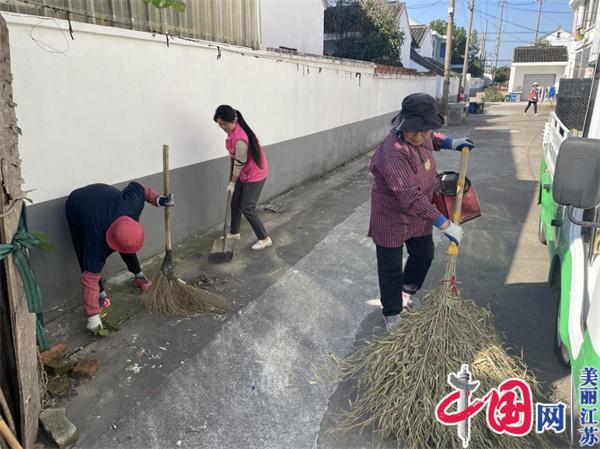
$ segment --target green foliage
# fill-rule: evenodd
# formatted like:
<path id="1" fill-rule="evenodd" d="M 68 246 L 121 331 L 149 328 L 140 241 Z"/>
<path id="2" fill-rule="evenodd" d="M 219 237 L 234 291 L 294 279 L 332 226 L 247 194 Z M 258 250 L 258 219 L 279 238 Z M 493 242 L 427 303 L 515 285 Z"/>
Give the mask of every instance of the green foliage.
<path id="1" fill-rule="evenodd" d="M 494 86 L 490 86 L 484 90 L 484 96 L 483 98 L 484 102 L 504 102 L 505 98 L 503 94 L 497 90 L 498 89 Z"/>
<path id="2" fill-rule="evenodd" d="M 510 67 L 506 66 L 501 67 L 497 68 L 495 75 L 494 80 L 495 81 L 499 83 L 503 83 L 508 81 L 510 77 Z"/>
<path id="3" fill-rule="evenodd" d="M 463 60 L 465 50 L 467 33 L 465 28 L 461 26 L 454 26 L 452 34 L 452 52 L 453 60 L 459 59 Z M 469 53 L 469 61 L 474 61 L 480 50 L 479 43 L 478 34 L 476 30 L 472 30 L 471 35 Z M 437 19 L 430 22 L 430 28 L 440 34 L 445 36 L 447 33 L 447 21 L 441 19 Z"/>
<path id="4" fill-rule="evenodd" d="M 480 77 L 483 75 L 483 71 L 481 59 L 475 58 L 469 65 L 468 69 L 468 73 L 475 77 Z"/>
<path id="5" fill-rule="evenodd" d="M 144 4 L 151 4 L 158 8 L 167 8 L 171 7 L 179 12 L 184 12 L 186 7 L 185 2 L 181 0 L 144 0 Z"/>
<path id="6" fill-rule="evenodd" d="M 384 0 L 340 0 L 334 6 L 327 9 L 325 15 L 325 32 L 337 34 L 341 38 L 333 55 L 337 57 L 371 61 L 377 58 L 386 58 L 392 61 L 398 61 L 400 49 L 404 39 L 404 35 L 399 29 L 389 5 Z"/>

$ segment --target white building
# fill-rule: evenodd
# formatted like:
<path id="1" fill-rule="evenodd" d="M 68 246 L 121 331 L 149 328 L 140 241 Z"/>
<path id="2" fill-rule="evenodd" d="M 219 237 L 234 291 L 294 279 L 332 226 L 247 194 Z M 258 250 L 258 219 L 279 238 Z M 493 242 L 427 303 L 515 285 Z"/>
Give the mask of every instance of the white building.
<path id="1" fill-rule="evenodd" d="M 389 3 L 396 18 L 396 22 L 401 33 L 403 33 L 404 39 L 400 49 L 400 60 L 403 66 L 407 68 L 412 68 L 411 63 L 410 55 L 412 38 L 411 35 L 408 12 L 404 2 L 396 1 L 389 2 Z"/>
<path id="2" fill-rule="evenodd" d="M 433 51 L 432 58 L 438 62 L 445 63 L 445 57 L 447 37 L 446 35 L 442 35 L 433 30 L 432 31 L 432 39 Z"/>
<path id="3" fill-rule="evenodd" d="M 422 56 L 430 58 L 433 57 L 433 42 L 432 31 L 430 27 L 426 25 L 418 23 L 413 21 L 410 26 L 411 33 L 412 37 L 412 44 L 416 51 Z"/>
<path id="4" fill-rule="evenodd" d="M 598 7 L 600 0 L 572 0 L 568 3 L 574 12 L 573 29 L 574 41 L 569 53 L 569 59 L 568 76 L 574 78 L 588 78 L 593 77 L 595 64 L 598 56 L 600 44 L 600 16 Z"/>
<path id="5" fill-rule="evenodd" d="M 568 60 L 568 50 L 566 46 L 531 46 L 527 47 L 516 47 L 514 50 L 508 89 L 510 93 L 516 94 L 520 95 L 521 102 L 527 100 L 532 83 L 537 82 L 540 88 L 548 88 L 554 85 L 558 89 L 560 79 L 565 76 Z"/>
<path id="6" fill-rule="evenodd" d="M 537 42 L 541 44 L 542 43 L 553 46 L 568 46 L 573 39 L 573 35 L 569 32 L 561 27 L 560 27 L 550 33 L 540 37 Z"/>
<path id="7" fill-rule="evenodd" d="M 324 12 L 328 5 L 326 0 L 261 0 L 260 6 L 261 34 L 261 48 L 281 48 L 294 50 L 300 53 L 322 55 L 324 42 Z"/>

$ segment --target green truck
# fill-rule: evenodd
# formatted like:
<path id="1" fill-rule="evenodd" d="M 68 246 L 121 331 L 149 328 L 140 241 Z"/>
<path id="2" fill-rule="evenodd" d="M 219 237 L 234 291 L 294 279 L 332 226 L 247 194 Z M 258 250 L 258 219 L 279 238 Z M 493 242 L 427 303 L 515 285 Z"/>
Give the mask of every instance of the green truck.
<path id="1" fill-rule="evenodd" d="M 560 364 L 571 367 L 572 389 L 572 419 L 576 421 L 575 426 L 582 435 L 581 424 L 582 409 L 594 414 L 595 421 L 600 422 L 600 401 L 595 408 L 582 394 L 590 385 L 589 376 L 600 371 L 600 140 L 573 137 L 553 112 L 545 126 L 544 137 L 544 157 L 541 163 L 539 179 L 539 203 L 540 209 L 539 240 L 547 246 L 551 262 L 548 280 L 554 294 L 556 315 L 555 336 L 555 351 Z M 596 396 L 599 396 L 596 378 Z M 575 438 L 580 438 L 575 430 Z"/>

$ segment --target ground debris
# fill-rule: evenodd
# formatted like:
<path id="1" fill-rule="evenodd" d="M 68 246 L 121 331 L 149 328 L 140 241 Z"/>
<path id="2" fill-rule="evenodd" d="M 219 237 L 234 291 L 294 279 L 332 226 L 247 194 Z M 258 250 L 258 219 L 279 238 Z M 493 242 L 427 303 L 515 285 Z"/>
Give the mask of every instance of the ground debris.
<path id="1" fill-rule="evenodd" d="M 47 409 L 42 411 L 40 415 L 40 420 L 45 431 L 60 448 L 65 448 L 70 447 L 76 443 L 79 437 L 79 434 L 76 428 L 69 420 L 66 416 L 64 408 L 59 408 L 55 409 Z"/>
<path id="2" fill-rule="evenodd" d="M 268 203 L 267 203 L 262 207 L 264 211 L 271 213 L 280 213 L 285 211 L 285 208 L 282 202 L 270 202 Z"/>

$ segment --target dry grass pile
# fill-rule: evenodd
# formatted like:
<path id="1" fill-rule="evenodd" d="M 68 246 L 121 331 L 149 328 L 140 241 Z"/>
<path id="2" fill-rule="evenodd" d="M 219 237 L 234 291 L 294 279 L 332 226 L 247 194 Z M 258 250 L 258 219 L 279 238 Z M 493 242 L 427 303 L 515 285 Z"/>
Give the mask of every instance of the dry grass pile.
<path id="1" fill-rule="evenodd" d="M 375 430 L 382 439 L 394 438 L 400 446 L 408 449 L 427 448 L 462 448 L 462 443 L 457 434 L 457 426 L 444 426 L 436 420 L 434 411 L 439 401 L 453 390 L 447 382 L 448 373 L 458 372 L 463 364 L 468 363 L 474 380 L 480 381 L 480 386 L 473 396 L 478 399 L 510 377 L 524 379 L 531 387 L 534 402 L 549 402 L 532 373 L 528 370 L 521 357 L 514 356 L 507 351 L 493 325 L 491 312 L 459 296 L 448 283 L 442 283 L 439 289 L 426 296 L 420 309 L 406 314 L 400 326 L 383 337 L 367 343 L 346 359 L 334 358 L 334 368 L 338 381 L 355 381 L 357 396 L 349 411 L 341 413 L 338 431 L 343 432 L 355 429 Z M 535 429 L 525 438 L 498 435 L 487 427 L 485 408 L 471 420 L 471 439 L 468 447 L 479 449 L 541 448 L 550 446 L 550 433 L 536 434 Z M 455 271 L 455 259 L 447 267 L 448 280 Z"/>

